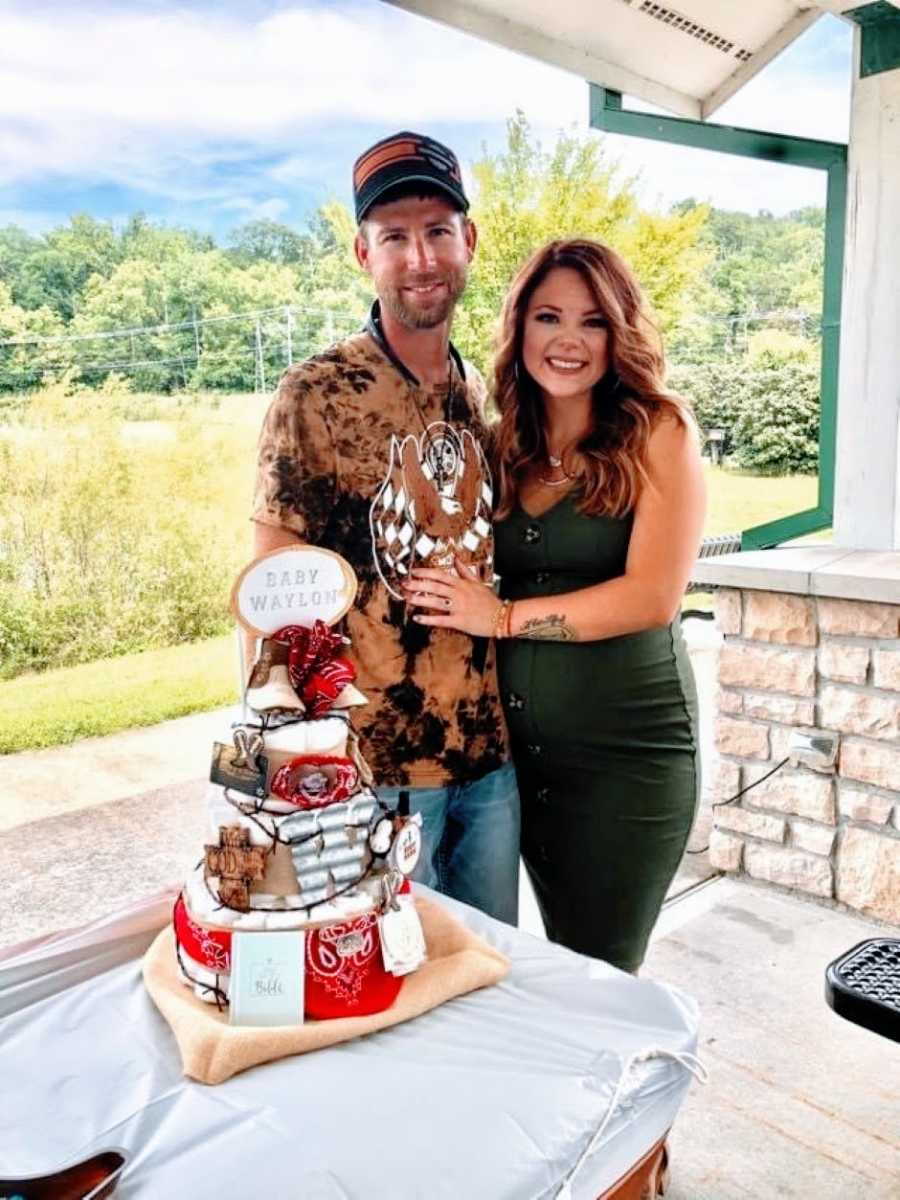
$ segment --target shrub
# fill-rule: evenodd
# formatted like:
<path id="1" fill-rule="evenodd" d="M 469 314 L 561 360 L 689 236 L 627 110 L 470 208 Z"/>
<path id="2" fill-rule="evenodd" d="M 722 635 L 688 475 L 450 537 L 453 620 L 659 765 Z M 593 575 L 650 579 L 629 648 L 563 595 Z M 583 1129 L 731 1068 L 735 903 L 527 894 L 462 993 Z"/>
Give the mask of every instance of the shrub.
<path id="1" fill-rule="evenodd" d="M 704 432 L 720 427 L 725 433 L 723 452 L 729 455 L 733 450 L 733 428 L 746 395 L 746 362 L 742 359 L 726 359 L 719 361 L 673 367 L 669 375 L 669 386 L 691 403 L 699 425 Z"/>
<path id="2" fill-rule="evenodd" d="M 203 410 L 182 410 L 176 421 L 126 422 L 115 416 L 115 400 L 79 393 L 68 395 L 63 384 L 35 395 L 20 424 L 0 430 L 0 487 L 5 501 L 0 519 L 0 676 L 9 678 L 24 670 L 68 665 L 213 636 L 231 628 L 227 604 L 232 577 L 249 556 L 249 509 L 255 442 L 246 425 L 212 424 Z"/>
<path id="3" fill-rule="evenodd" d="M 717 427 L 725 431 L 724 454 L 733 455 L 740 466 L 764 474 L 815 473 L 818 464 L 819 382 L 816 358 L 798 338 L 779 342 L 771 338 L 762 339 L 750 355 L 711 362 L 676 366 L 670 372 L 669 385 L 692 403 L 699 425 L 704 432 Z"/>
<path id="4" fill-rule="evenodd" d="M 748 381 L 748 395 L 733 426 L 737 462 L 744 468 L 766 475 L 813 474 L 817 471 L 820 409 L 818 371 L 813 365 L 799 360 L 785 362 L 760 360 Z"/>

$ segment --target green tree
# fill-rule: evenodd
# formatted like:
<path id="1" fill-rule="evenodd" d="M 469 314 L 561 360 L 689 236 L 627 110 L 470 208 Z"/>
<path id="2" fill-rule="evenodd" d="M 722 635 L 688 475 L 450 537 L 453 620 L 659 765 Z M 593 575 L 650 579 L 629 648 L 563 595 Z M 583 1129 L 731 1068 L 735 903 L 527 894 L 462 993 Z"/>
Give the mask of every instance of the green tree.
<path id="1" fill-rule="evenodd" d="M 267 219 L 261 219 L 243 224 L 233 231 L 229 240 L 230 244 L 229 255 L 240 265 L 244 266 L 261 261 L 283 266 L 287 265 L 298 267 L 308 264 L 314 252 L 314 243 L 311 235 L 298 232 L 286 225 Z"/>
<path id="2" fill-rule="evenodd" d="M 63 327 L 56 313 L 45 305 L 37 309 L 27 310 L 14 303 L 9 286 L 0 280 L 0 392 L 22 392 L 41 383 L 44 370 L 54 365 L 59 366 L 64 360 L 62 349 L 59 345 L 53 344 L 45 348 L 41 357 L 42 367 L 35 364 L 33 346 L 28 339 L 39 338 L 53 338 L 60 335 Z"/>
<path id="3" fill-rule="evenodd" d="M 284 307 L 297 302 L 297 276 L 292 269 L 262 262 L 242 269 L 222 250 L 192 251 L 182 247 L 182 252 L 155 262 L 145 258 L 131 258 L 122 263 L 107 280 L 92 277 L 71 329 L 82 334 L 134 330 L 126 336 L 73 343 L 71 364 L 86 382 L 97 382 L 106 370 L 124 370 L 138 389 L 164 391 L 208 387 L 253 391 L 256 378 L 256 327 L 249 314 L 262 310 L 279 310 L 265 321 L 265 354 L 273 359 L 270 369 L 274 373 L 276 360 L 283 365 Z"/>

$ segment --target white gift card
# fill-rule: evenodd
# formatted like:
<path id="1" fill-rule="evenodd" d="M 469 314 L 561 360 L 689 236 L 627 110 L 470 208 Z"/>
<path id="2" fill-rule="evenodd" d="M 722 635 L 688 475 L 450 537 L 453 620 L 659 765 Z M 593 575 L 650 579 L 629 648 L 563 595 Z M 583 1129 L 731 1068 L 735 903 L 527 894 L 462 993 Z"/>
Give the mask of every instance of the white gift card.
<path id="1" fill-rule="evenodd" d="M 411 874 L 418 862 L 421 852 L 422 839 L 420 814 L 416 813 L 413 817 L 409 818 L 397 834 L 391 847 L 388 857 L 388 862 L 391 867 L 405 875 Z"/>
<path id="2" fill-rule="evenodd" d="M 398 909 L 388 908 L 379 918 L 379 929 L 385 969 L 396 976 L 406 975 L 420 966 L 426 960 L 426 945 L 420 918 L 411 895 L 405 894 L 396 898 Z"/>
<path id="3" fill-rule="evenodd" d="M 236 932 L 232 934 L 232 960 L 229 995 L 230 1023 L 234 1025 L 273 1026 L 302 1024 L 304 1017 L 304 958 L 305 934 L 301 931 L 255 932 Z"/>

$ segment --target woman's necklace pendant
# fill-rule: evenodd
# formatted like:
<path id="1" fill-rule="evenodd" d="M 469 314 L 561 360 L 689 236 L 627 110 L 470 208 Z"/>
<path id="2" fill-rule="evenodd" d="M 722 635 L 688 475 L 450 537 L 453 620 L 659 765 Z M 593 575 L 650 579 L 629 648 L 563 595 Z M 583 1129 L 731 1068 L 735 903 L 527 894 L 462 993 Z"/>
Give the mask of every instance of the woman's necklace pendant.
<path id="1" fill-rule="evenodd" d="M 548 462 L 551 468 L 560 468 L 562 465 L 562 459 L 553 455 L 548 453 Z"/>

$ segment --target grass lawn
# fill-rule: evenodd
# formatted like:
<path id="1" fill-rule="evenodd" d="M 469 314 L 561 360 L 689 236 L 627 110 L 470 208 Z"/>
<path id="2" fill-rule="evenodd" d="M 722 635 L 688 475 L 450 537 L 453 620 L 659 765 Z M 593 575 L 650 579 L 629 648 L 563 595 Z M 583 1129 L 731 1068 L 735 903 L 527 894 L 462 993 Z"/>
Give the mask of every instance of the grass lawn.
<path id="1" fill-rule="evenodd" d="M 86 736 L 105 734 L 158 722 L 231 703 L 236 699 L 234 639 L 230 635 L 196 643 L 186 644 L 38 674 L 28 674 L 0 684 L 0 754 L 67 743 Z M 734 532 L 815 505 L 816 479 L 809 477 L 764 478 L 708 467 L 709 505 L 706 534 Z M 704 607 L 707 603 L 702 596 L 687 597 L 687 607 Z"/>
<path id="2" fill-rule="evenodd" d="M 817 499 L 817 478 L 809 476 L 765 477 L 707 466 L 708 509 L 705 533 L 709 535 L 740 532 L 759 524 L 816 506 Z"/>
<path id="3" fill-rule="evenodd" d="M 38 674 L 26 674 L 0 684 L 0 754 L 68 743 L 82 737 L 105 734 L 158 722 L 231 703 L 237 698 L 234 637 L 226 636 L 201 642 L 165 648 Z"/>

